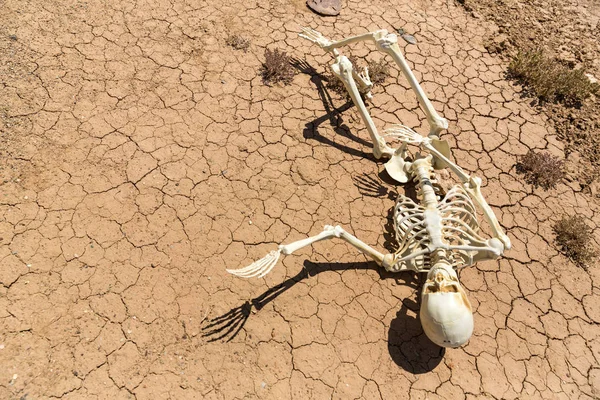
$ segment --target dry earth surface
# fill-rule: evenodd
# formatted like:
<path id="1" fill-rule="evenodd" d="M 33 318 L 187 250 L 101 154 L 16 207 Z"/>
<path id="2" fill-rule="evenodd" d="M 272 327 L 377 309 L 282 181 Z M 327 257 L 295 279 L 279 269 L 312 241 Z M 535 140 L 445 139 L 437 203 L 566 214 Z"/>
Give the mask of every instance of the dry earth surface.
<path id="1" fill-rule="evenodd" d="M 533 0 L 529 1 L 511 0 L 458 0 L 474 18 L 484 18 L 494 22 L 484 42 L 485 48 L 510 60 L 521 51 L 542 51 L 545 56 L 573 69 L 579 69 L 588 74 L 596 81 L 600 75 L 600 4 L 598 1 L 580 0 Z M 580 184 L 585 192 L 600 198 L 600 114 L 600 96 L 593 96 L 577 107 L 565 107 L 559 104 L 544 103 L 538 105 L 540 111 L 549 116 L 551 125 L 555 128 L 558 135 L 566 144 L 565 148 L 567 179 L 572 182 Z"/>
<path id="2" fill-rule="evenodd" d="M 505 80 L 506 61 L 487 52 L 482 41 L 498 29 L 450 1 L 347 1 L 339 17 L 330 20 L 310 13 L 300 0 L 210 2 L 189 0 L 91 1 L 43 1 L 5 0 L 0 6 L 0 127 L 1 131 L 0 252 L 0 399 L 171 399 L 312 398 L 368 399 L 503 398 L 583 399 L 600 397 L 600 272 L 596 266 L 580 269 L 557 252 L 551 226 L 563 214 L 583 213 L 594 228 L 596 247 L 600 239 L 598 202 L 566 182 L 551 191 L 531 188 L 515 172 L 516 159 L 531 149 L 543 149 L 563 157 L 563 146 L 545 116 L 520 97 L 520 89 Z M 247 281 L 229 276 L 224 269 L 244 266 L 280 244 L 321 232 L 324 224 L 339 224 L 379 250 L 391 245 L 385 226 L 398 187 L 387 184 L 354 109 L 339 98 L 328 99 L 321 78 L 332 58 L 297 36 L 300 26 L 311 26 L 334 38 L 380 28 L 402 28 L 418 39 L 404 51 L 438 110 L 451 121 L 448 135 L 459 165 L 484 178 L 484 192 L 515 245 L 505 258 L 466 269 L 460 274 L 475 309 L 475 333 L 466 347 L 443 351 L 425 338 L 418 319 L 418 276 L 384 274 L 351 247 L 331 240 L 289 256 L 266 279 Z M 401 122 L 424 132 L 425 119 L 405 81 L 395 72 L 377 89 L 371 110 L 379 127 Z M 301 62 L 291 86 L 265 86 L 258 74 L 266 47 L 283 49 Z M 231 33 L 251 38 L 249 51 L 235 50 L 225 43 Z M 356 46 L 354 55 L 376 59 L 366 46 Z"/>

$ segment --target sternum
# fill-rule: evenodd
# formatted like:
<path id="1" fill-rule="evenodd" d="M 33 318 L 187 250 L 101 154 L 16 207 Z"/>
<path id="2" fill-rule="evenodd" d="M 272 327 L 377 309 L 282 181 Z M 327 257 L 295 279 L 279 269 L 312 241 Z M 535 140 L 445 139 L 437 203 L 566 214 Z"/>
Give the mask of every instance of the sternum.
<path id="1" fill-rule="evenodd" d="M 414 161 L 415 171 L 421 193 L 423 205 L 425 209 L 424 214 L 425 225 L 427 230 L 430 241 L 430 250 L 438 249 L 442 249 L 446 246 L 442 239 L 442 218 L 439 211 L 437 197 L 430 178 L 431 163 L 429 158 Z"/>

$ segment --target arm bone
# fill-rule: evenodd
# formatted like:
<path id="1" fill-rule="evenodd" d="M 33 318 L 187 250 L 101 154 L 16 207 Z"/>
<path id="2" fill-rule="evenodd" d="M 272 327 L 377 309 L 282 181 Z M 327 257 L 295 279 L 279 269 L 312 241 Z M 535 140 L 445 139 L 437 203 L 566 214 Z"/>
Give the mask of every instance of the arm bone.
<path id="1" fill-rule="evenodd" d="M 339 226 L 332 226 L 326 225 L 321 233 L 314 236 L 291 243 L 287 245 L 280 245 L 277 251 L 272 251 L 264 257 L 248 266 L 243 268 L 233 270 L 227 268 L 227 272 L 245 278 L 258 277 L 262 277 L 269 273 L 275 266 L 281 254 L 288 255 L 300 249 L 311 245 L 316 242 L 333 238 L 340 238 L 353 246 L 363 253 L 367 255 L 380 265 L 388 268 L 393 258 L 393 254 L 389 254 L 385 255 L 379 252 L 349 233 Z"/>
<path id="2" fill-rule="evenodd" d="M 491 228 L 494 235 L 503 245 L 506 250 L 511 249 L 511 244 L 510 240 L 501 227 L 493 211 L 481 193 L 481 179 L 477 177 L 472 177 L 467 174 L 457 165 L 442 154 L 429 143 L 426 139 L 421 145 L 436 157 L 442 160 L 446 165 L 450 169 L 456 174 L 463 184 L 464 188 L 481 209 L 482 210 L 487 221 Z"/>
<path id="3" fill-rule="evenodd" d="M 393 34 L 389 34 L 387 30 L 379 30 L 359 35 L 333 42 L 325 38 L 318 32 L 305 27 L 301 36 L 318 44 L 326 51 L 330 52 L 337 57 L 339 56 L 338 48 L 362 41 L 370 41 L 374 42 L 379 50 L 383 51 L 391 56 L 399 67 L 413 89 L 416 93 L 419 103 L 426 113 L 428 122 L 431 128 L 429 136 L 438 136 L 441 131 L 448 128 L 448 122 L 437 113 L 430 101 L 412 72 L 397 43 L 397 36 Z"/>
<path id="4" fill-rule="evenodd" d="M 339 226 L 335 226 L 335 227 L 327 225 L 321 233 L 315 236 L 300 240 L 287 245 L 283 245 L 279 247 L 282 253 L 287 255 L 291 254 L 295 251 L 319 241 L 334 238 L 340 238 L 371 258 L 380 265 L 383 265 L 384 261 L 385 255 L 374 249 Z"/>
<path id="5" fill-rule="evenodd" d="M 418 100 L 426 115 L 430 128 L 429 137 L 438 137 L 440 132 L 448 128 L 448 121 L 439 115 L 423 90 L 420 85 L 409 66 L 400 49 L 397 42 L 397 36 L 393 34 L 389 34 L 382 37 L 376 41 L 377 47 L 381 50 L 390 55 L 396 63 L 408 81 L 411 87 L 415 91 Z"/>
<path id="6" fill-rule="evenodd" d="M 482 210 L 487 221 L 491 228 L 494 235 L 503 245 L 504 249 L 509 250 L 511 247 L 511 242 L 508 236 L 504 232 L 497 219 L 495 214 L 481 193 L 481 179 L 477 177 L 471 177 L 470 181 L 464 184 L 464 186 L 467 191 Z"/>
<path id="7" fill-rule="evenodd" d="M 357 107 L 363 121 L 371 137 L 374 146 L 373 150 L 374 156 L 378 159 L 384 156 L 390 157 L 394 154 L 394 150 L 387 145 L 384 138 L 380 136 L 374 123 L 360 95 L 360 92 L 353 77 L 353 66 L 346 56 L 340 56 L 335 63 L 331 66 L 334 74 L 342 81 L 350 96 L 353 102 Z"/>

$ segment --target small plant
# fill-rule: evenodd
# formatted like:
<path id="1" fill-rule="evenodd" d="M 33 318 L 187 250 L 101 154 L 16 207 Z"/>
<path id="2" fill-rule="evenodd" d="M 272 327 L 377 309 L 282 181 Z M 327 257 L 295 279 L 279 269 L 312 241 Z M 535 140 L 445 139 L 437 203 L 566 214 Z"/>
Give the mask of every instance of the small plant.
<path id="1" fill-rule="evenodd" d="M 526 181 L 536 187 L 541 187 L 546 190 L 554 188 L 564 175 L 564 162 L 557 157 L 545 152 L 535 152 L 531 150 L 520 159 L 516 166 L 518 172 L 524 174 Z"/>
<path id="2" fill-rule="evenodd" d="M 285 84 L 290 84 L 294 76 L 295 72 L 290 59 L 286 52 L 276 49 L 272 51 L 266 48 L 265 53 L 265 61 L 263 64 L 261 72 L 263 77 L 264 82 L 268 84 L 273 83 L 282 82 Z"/>
<path id="3" fill-rule="evenodd" d="M 242 50 L 245 52 L 247 51 L 250 45 L 250 39 L 244 37 L 236 34 L 232 35 L 231 35 L 226 38 L 226 44 L 236 50 Z"/>
<path id="4" fill-rule="evenodd" d="M 389 74 L 389 69 L 386 62 L 383 60 L 378 61 L 369 61 L 367 64 L 368 69 L 370 78 L 373 84 L 379 84 L 383 83 Z"/>
<path id="5" fill-rule="evenodd" d="M 598 91 L 598 85 L 591 82 L 582 70 L 572 70 L 555 60 L 546 57 L 541 50 L 519 52 L 509 65 L 508 70 L 508 76 L 520 82 L 542 102 L 558 102 L 570 106 L 579 106 L 587 98 Z"/>
<path id="6" fill-rule="evenodd" d="M 592 230 L 585 222 L 584 216 L 563 216 L 553 227 L 556 237 L 556 241 L 559 246 L 561 251 L 578 265 L 585 268 L 596 258 L 596 253 L 591 246 Z"/>

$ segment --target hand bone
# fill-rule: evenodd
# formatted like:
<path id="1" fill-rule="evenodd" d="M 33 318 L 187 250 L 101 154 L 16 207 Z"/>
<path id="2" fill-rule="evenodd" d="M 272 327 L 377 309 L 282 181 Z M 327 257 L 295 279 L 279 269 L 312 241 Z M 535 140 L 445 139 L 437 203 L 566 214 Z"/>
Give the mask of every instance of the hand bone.
<path id="1" fill-rule="evenodd" d="M 304 27 L 299 35 L 299 36 L 312 42 L 318 45 L 326 51 L 330 51 L 329 47 L 333 44 L 329 39 L 325 38 L 321 33 L 311 28 Z"/>
<path id="2" fill-rule="evenodd" d="M 370 77 L 368 67 L 364 67 L 363 72 L 359 74 L 360 77 L 366 85 L 371 86 L 373 85 L 371 80 Z"/>

